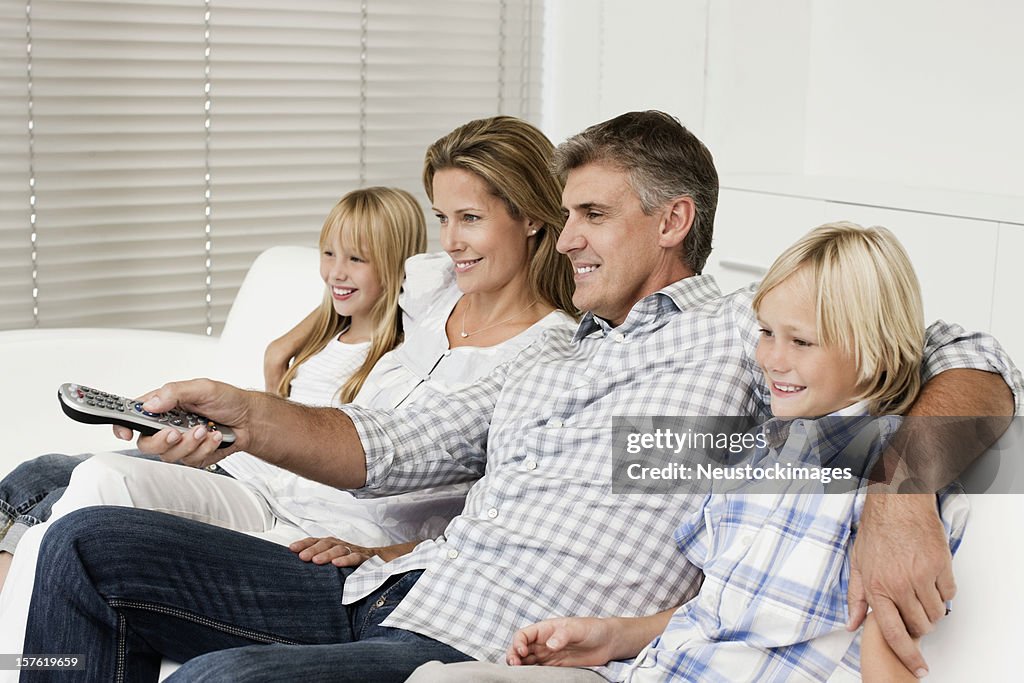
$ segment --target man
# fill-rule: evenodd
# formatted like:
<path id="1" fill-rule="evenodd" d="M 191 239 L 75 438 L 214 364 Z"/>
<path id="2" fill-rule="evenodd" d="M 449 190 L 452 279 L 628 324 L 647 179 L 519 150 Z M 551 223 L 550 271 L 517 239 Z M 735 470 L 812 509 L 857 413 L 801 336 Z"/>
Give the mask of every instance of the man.
<path id="1" fill-rule="evenodd" d="M 176 676 L 190 680 L 322 680 L 401 680 L 423 661 L 501 660 L 515 629 L 554 614 L 641 615 L 674 607 L 692 595 L 699 579 L 695 567 L 682 565 L 668 540 L 681 510 L 698 503 L 685 495 L 611 496 L 611 424 L 614 415 L 766 415 L 766 395 L 753 361 L 757 329 L 746 297 L 721 298 L 711 278 L 699 274 L 710 250 L 718 178 L 708 150 L 672 117 L 656 112 L 638 112 L 592 127 L 559 148 L 567 223 L 558 245 L 576 267 L 575 304 L 588 312 L 573 339 L 550 337 L 465 391 L 390 413 L 348 407 L 342 410 L 306 408 L 205 380 L 168 385 L 148 396 L 146 410 L 163 411 L 178 403 L 234 428 L 237 447 L 313 479 L 381 494 L 476 478 L 462 513 L 440 539 L 424 542 L 409 554 L 386 564 L 375 557 L 354 571 L 301 563 L 285 548 L 215 528 L 136 509 L 87 509 L 56 522 L 43 541 L 25 652 L 84 653 L 92 678 L 150 680 L 161 654 L 186 663 Z M 1014 372 L 988 338 L 950 339 L 951 343 L 930 350 L 929 374 L 957 367 L 932 382 L 932 392 L 956 391 L 958 404 L 982 413 L 1010 412 L 1012 400 L 997 372 Z M 223 457 L 217 434 L 164 432 L 138 442 L 165 459 L 203 467 Z M 900 605 L 915 630 L 938 618 L 931 603 L 951 596 L 944 573 L 934 596 Z M 861 567 L 885 566 L 901 537 L 865 528 L 885 559 L 862 554 Z M 936 555 L 930 581 L 948 569 L 948 556 L 919 541 L 916 557 Z M 913 530 L 935 531 L 935 512 L 903 511 Z M 904 530 L 900 514 L 886 510 L 886 522 Z M 869 577 L 869 584 L 886 588 L 888 579 Z"/>

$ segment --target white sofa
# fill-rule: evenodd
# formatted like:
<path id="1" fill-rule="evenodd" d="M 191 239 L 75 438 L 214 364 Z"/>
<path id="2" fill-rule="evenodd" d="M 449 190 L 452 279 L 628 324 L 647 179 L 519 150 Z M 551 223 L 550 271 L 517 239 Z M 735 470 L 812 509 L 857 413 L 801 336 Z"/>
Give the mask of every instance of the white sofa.
<path id="1" fill-rule="evenodd" d="M 132 397 L 170 381 L 206 376 L 253 388 L 263 387 L 262 362 L 265 346 L 304 317 L 321 299 L 324 283 L 318 278 L 318 250 L 298 247 L 274 247 L 259 256 L 245 278 L 219 337 L 138 330 L 106 329 L 39 329 L 0 332 L 0 372 L 6 391 L 0 393 L 0 424 L 6 439 L 0 458 L 0 477 L 27 458 L 46 452 L 76 453 L 123 449 L 129 445 L 114 438 L 109 427 L 77 423 L 65 417 L 58 406 L 56 392 L 61 383 L 71 381 Z"/>
<path id="2" fill-rule="evenodd" d="M 313 248 L 278 247 L 261 254 L 248 273 L 219 338 L 158 332 L 96 329 L 35 330 L 0 332 L 0 373 L 6 389 L 0 396 L 0 425 L 4 426 L 5 448 L 0 457 L 0 476 L 24 459 L 45 452 L 82 452 L 125 448 L 106 427 L 80 424 L 67 419 L 57 406 L 56 391 L 61 382 L 72 381 L 131 396 L 174 380 L 204 375 L 251 387 L 262 387 L 262 354 L 267 343 L 299 321 L 320 299 L 323 284 L 316 275 L 317 253 Z M 1018 617 L 1024 613 L 1024 584 L 1018 574 L 1024 563 L 1024 548 L 1020 540 L 1024 526 L 1024 495 L 992 495 L 972 496 L 972 515 L 963 546 L 954 563 L 960 590 L 954 612 L 923 644 L 932 672 L 931 681 L 1012 680 L 1019 678 L 1017 647 Z M 1004 455 L 1003 461 L 988 461 L 975 475 L 1005 483 L 1020 476 Z"/>

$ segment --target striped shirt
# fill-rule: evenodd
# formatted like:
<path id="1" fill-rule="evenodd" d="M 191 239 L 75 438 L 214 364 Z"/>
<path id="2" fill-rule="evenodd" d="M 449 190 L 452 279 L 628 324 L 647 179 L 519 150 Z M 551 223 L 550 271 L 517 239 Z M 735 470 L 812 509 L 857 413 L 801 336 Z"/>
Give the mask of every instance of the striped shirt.
<path id="1" fill-rule="evenodd" d="M 386 564 L 373 557 L 347 578 L 343 600 L 348 604 L 368 594 L 393 574 L 423 568 L 423 576 L 383 624 L 425 634 L 480 660 L 501 661 L 516 628 L 558 615 L 641 616 L 680 605 L 695 594 L 701 572 L 679 558 L 671 539 L 678 521 L 700 509 L 703 499 L 693 495 L 612 495 L 612 418 L 617 415 L 747 415 L 761 422 L 769 417 L 767 388 L 754 361 L 758 327 L 751 308 L 751 289 L 722 298 L 711 276 L 694 276 L 677 282 L 637 302 L 621 325 L 614 327 L 588 313 L 573 337 L 552 333 L 469 388 L 451 395 L 433 397 L 391 413 L 347 406 L 367 455 L 367 486 L 374 491 L 389 492 L 475 479 L 462 514 L 449 523 L 444 537 L 422 543 L 411 553 Z M 943 324 L 930 331 L 942 348 L 929 347 L 926 375 L 961 366 L 1001 372 L 1021 398 L 1021 379 L 993 339 L 984 335 L 965 336 L 956 328 Z"/>
<path id="2" fill-rule="evenodd" d="M 702 569 L 705 577 L 698 596 L 675 611 L 665 630 L 637 658 L 623 679 L 635 683 L 674 681 L 708 681 L 714 683 L 736 683 L 744 681 L 857 681 L 859 677 L 859 634 L 845 630 L 848 614 L 846 598 L 850 571 L 850 552 L 864 503 L 864 490 L 823 494 L 828 487 L 813 479 L 774 484 L 772 493 L 747 493 L 743 485 L 707 495 L 701 508 L 682 519 L 673 537 L 685 561 Z M 770 421 L 763 427 L 772 447 L 751 459 L 754 466 L 769 467 L 775 463 L 827 468 L 840 462 L 852 466 L 854 478 L 865 477 L 902 420 L 897 417 L 828 417 L 815 420 Z M 954 554 L 962 539 L 968 511 L 967 497 L 958 486 L 950 486 L 939 495 L 941 516 Z"/>

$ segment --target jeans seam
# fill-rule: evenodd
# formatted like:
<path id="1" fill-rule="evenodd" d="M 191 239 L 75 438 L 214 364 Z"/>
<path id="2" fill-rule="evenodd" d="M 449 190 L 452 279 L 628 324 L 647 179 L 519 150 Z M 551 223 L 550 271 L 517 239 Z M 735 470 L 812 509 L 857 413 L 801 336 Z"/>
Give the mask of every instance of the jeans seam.
<path id="1" fill-rule="evenodd" d="M 292 645 L 309 644 L 249 629 L 233 626 L 177 608 L 134 600 L 112 599 L 108 601 L 110 607 L 146 610 L 175 617 L 226 633 L 258 642 Z"/>
<path id="2" fill-rule="evenodd" d="M 115 676 L 115 683 L 124 683 L 126 652 L 126 620 L 124 614 L 118 611 L 118 631 L 117 660 Z"/>
<path id="3" fill-rule="evenodd" d="M 7 501 L 0 499 L 0 515 L 13 521 L 15 519 L 21 514 L 17 508 L 9 504 Z"/>

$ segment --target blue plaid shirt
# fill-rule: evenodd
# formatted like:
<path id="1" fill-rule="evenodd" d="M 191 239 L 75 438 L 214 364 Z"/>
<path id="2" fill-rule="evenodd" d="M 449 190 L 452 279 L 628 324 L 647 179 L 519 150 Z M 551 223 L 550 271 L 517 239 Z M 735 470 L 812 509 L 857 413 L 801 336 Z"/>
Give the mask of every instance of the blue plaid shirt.
<path id="1" fill-rule="evenodd" d="M 345 580 L 344 603 L 361 599 L 394 574 L 423 568 L 423 576 L 383 624 L 411 630 L 444 642 L 479 660 L 500 661 L 517 628 L 556 615 L 641 616 L 682 604 L 696 593 L 701 571 L 680 559 L 671 541 L 675 526 L 702 505 L 698 495 L 612 495 L 612 418 L 618 415 L 745 415 L 760 423 L 768 418 L 768 390 L 754 361 L 758 330 L 748 289 L 723 298 L 709 275 L 682 279 L 636 303 L 622 324 L 614 328 L 592 315 L 585 315 L 575 335 L 550 334 L 472 386 L 455 394 L 425 396 L 421 402 L 390 412 L 347 406 L 366 453 L 368 491 L 385 494 L 457 481 L 477 480 L 468 493 L 464 512 L 453 520 L 442 537 L 421 543 L 413 552 L 388 563 L 372 557 Z M 925 375 L 961 366 L 1001 372 L 1019 397 L 1023 393 L 1019 375 L 991 337 L 965 334 L 952 325 L 931 328 Z"/>
<path id="2" fill-rule="evenodd" d="M 748 493 L 741 485 L 727 492 L 715 491 L 707 495 L 701 508 L 685 517 L 674 533 L 675 541 L 686 562 L 702 568 L 705 578 L 697 597 L 676 610 L 665 630 L 637 658 L 624 678 L 635 683 L 650 681 L 691 681 L 733 683 L 744 681 L 859 681 L 859 633 L 846 632 L 850 551 L 864 502 L 863 491 L 822 494 L 823 485 L 814 479 L 772 484 L 773 493 Z M 817 420 L 769 421 L 763 428 L 771 448 L 754 456 L 751 464 L 763 467 L 778 463 L 828 468 L 842 461 L 860 466 L 852 471 L 855 477 L 865 475 L 901 422 L 900 417 L 858 418 L 829 416 Z M 953 553 L 959 546 L 967 519 L 967 498 L 959 487 L 952 486 L 940 492 L 939 507 Z M 853 464 L 844 449 L 853 442 L 862 458 Z M 764 488 L 761 481 L 747 486 Z"/>

